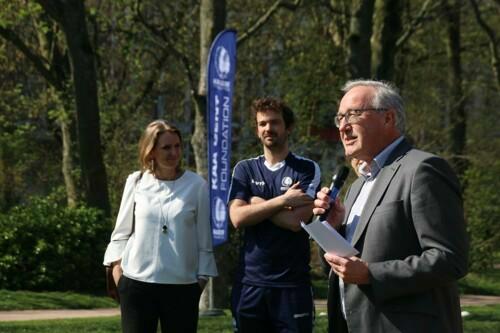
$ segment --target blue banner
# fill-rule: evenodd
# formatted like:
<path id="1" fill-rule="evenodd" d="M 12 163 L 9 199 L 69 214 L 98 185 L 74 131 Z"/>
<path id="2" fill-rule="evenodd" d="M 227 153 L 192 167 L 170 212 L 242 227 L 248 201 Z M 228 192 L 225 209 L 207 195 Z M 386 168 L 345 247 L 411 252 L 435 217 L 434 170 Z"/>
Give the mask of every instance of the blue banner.
<path id="1" fill-rule="evenodd" d="M 208 171 L 210 202 L 210 211 L 213 245 L 219 246 L 228 240 L 228 221 L 227 200 L 229 192 L 231 173 L 231 147 L 232 101 L 236 64 L 236 30 L 225 30 L 219 33 L 212 44 L 208 59 L 207 74 L 207 97 L 208 131 Z"/>

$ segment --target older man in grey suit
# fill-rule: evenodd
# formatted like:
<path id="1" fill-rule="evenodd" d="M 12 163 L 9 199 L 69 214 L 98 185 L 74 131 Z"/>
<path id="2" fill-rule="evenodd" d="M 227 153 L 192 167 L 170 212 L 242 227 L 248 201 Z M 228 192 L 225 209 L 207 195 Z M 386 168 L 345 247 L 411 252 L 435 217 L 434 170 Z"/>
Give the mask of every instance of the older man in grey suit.
<path id="1" fill-rule="evenodd" d="M 395 332 L 462 332 L 462 326 L 457 281 L 467 273 L 468 246 L 459 183 L 451 168 L 444 160 L 434 155 L 412 148 L 403 136 L 405 119 L 402 99 L 394 87 L 386 83 L 378 81 L 349 81 L 344 88 L 345 94 L 341 101 L 335 120 L 348 158 L 356 158 L 365 162 L 360 166 L 361 176 L 353 184 L 346 195 L 345 206 L 338 201 L 330 203 L 327 194 L 329 188 L 323 188 L 316 196 L 314 214 L 321 214 L 332 205 L 327 221 L 342 233 L 361 254 L 356 257 L 345 258 L 330 254 L 323 256 L 331 267 L 328 304 L 329 333 L 353 332 L 382 333 Z"/>

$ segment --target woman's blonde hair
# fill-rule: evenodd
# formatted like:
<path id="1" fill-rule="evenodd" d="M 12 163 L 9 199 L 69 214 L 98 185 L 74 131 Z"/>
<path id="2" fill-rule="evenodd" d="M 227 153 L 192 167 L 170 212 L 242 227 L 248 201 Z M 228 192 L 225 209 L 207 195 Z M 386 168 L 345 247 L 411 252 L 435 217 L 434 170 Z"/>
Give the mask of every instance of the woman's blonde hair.
<path id="1" fill-rule="evenodd" d="M 165 132 L 169 132 L 177 135 L 179 138 L 182 147 L 182 138 L 181 133 L 179 129 L 163 120 L 155 120 L 148 125 L 144 131 L 139 142 L 139 162 L 141 167 L 141 171 L 143 172 L 148 170 L 152 173 L 154 173 L 154 163 L 150 156 L 151 153 L 157 143 L 158 139 L 161 134 Z M 178 168 L 181 169 L 180 162 Z"/>

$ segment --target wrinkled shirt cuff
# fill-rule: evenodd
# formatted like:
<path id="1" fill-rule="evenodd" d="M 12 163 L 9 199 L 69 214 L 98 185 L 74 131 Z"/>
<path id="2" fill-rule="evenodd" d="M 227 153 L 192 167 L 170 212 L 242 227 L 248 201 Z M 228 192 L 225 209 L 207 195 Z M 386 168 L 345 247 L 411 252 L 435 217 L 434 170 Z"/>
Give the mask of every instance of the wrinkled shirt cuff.
<path id="1" fill-rule="evenodd" d="M 199 266 L 197 275 L 200 276 L 205 276 L 214 277 L 218 276 L 218 273 L 217 269 L 214 255 L 212 251 L 200 251 L 199 254 Z"/>
<path id="2" fill-rule="evenodd" d="M 114 262 L 122 258 L 123 253 L 127 243 L 127 240 L 121 240 L 119 241 L 112 241 L 109 243 L 105 253 L 104 258 L 103 265 L 105 266 L 109 266 Z"/>

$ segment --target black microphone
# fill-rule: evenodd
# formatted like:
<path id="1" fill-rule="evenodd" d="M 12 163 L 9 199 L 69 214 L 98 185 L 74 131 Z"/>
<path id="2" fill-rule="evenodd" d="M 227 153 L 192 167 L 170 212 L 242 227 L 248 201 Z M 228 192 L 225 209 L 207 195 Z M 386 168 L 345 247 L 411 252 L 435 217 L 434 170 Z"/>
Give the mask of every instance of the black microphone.
<path id="1" fill-rule="evenodd" d="M 329 197 L 331 198 L 331 202 L 334 202 L 338 196 L 340 192 L 340 190 L 344 183 L 349 173 L 349 168 L 345 166 L 339 166 L 336 173 L 332 178 L 332 182 L 330 188 Z M 313 222 L 316 222 L 318 220 L 322 221 L 326 220 L 331 208 L 331 207 L 324 212 L 324 213 L 320 215 L 315 217 Z"/>

